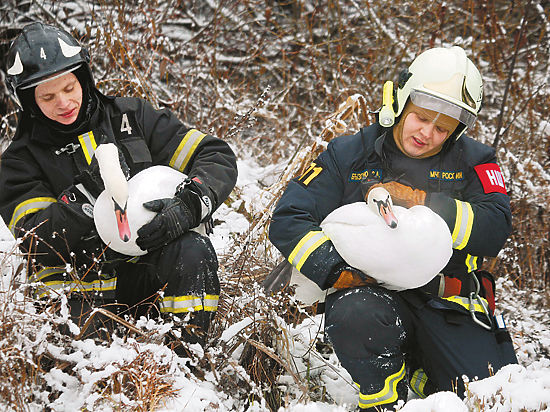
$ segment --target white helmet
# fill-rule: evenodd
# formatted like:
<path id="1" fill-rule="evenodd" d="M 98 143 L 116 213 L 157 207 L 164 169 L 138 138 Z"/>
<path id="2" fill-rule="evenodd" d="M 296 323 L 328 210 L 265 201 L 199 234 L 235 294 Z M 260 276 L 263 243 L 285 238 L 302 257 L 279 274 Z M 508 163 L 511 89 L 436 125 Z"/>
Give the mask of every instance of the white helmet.
<path id="1" fill-rule="evenodd" d="M 450 48 L 432 48 L 420 54 L 405 71 L 400 74 L 398 87 L 394 94 L 395 101 L 392 108 L 395 112 L 396 117 L 401 114 L 409 98 L 416 105 L 431 110 L 445 114 L 461 122 L 453 134 L 457 140 L 466 129 L 473 126 L 481 105 L 483 94 L 483 83 L 480 73 L 461 47 L 454 46 Z M 380 122 L 382 126 L 388 127 L 393 125 L 393 118 L 388 122 Z"/>

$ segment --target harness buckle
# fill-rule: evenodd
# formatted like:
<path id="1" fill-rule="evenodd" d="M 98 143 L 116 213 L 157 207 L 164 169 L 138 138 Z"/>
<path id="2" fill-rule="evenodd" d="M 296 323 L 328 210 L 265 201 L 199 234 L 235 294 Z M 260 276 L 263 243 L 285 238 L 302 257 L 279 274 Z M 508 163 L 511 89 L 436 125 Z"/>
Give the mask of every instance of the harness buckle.
<path id="1" fill-rule="evenodd" d="M 64 147 L 61 148 L 57 150 L 55 150 L 55 154 L 58 155 L 62 154 L 63 153 L 71 154 L 75 153 L 78 148 L 80 148 L 80 144 L 75 144 L 71 142 Z"/>
<path id="2" fill-rule="evenodd" d="M 492 330 L 492 322 L 487 305 L 483 299 L 479 295 L 480 288 L 480 284 L 474 271 L 471 272 L 475 285 L 475 291 L 472 291 L 469 295 L 469 311 L 473 321 L 482 327 L 487 330 Z M 483 313 L 486 317 L 489 323 L 487 324 L 478 319 L 475 314 L 474 300 L 480 305 L 483 310 Z"/>

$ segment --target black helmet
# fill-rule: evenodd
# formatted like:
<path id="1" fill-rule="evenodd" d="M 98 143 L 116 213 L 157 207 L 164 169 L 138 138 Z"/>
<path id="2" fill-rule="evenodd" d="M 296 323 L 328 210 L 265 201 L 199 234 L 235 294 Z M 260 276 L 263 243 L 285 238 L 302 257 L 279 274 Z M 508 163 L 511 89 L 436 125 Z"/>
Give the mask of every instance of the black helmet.
<path id="1" fill-rule="evenodd" d="M 67 32 L 56 27 L 39 23 L 33 23 L 24 27 L 22 31 L 12 44 L 9 50 L 7 58 L 7 83 L 18 104 L 22 107 L 20 91 L 37 85 L 42 81 L 56 73 L 62 74 L 73 71 L 82 66 L 86 67 L 84 71 L 89 76 L 89 80 L 93 85 L 93 79 L 89 65 L 90 56 L 87 50 L 80 45 L 76 39 Z"/>

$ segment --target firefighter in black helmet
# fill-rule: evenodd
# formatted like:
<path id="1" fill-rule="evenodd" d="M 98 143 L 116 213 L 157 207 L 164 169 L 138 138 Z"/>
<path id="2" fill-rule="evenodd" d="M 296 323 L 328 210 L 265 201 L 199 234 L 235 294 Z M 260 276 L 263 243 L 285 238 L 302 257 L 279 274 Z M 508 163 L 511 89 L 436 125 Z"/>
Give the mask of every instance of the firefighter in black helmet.
<path id="1" fill-rule="evenodd" d="M 421 53 L 401 75 L 395 89 L 391 83 L 384 87 L 383 105 L 378 121 L 355 134 L 334 139 L 303 175 L 292 180 L 276 206 L 270 228 L 270 239 L 292 265 L 321 288 L 330 290 L 325 303 L 325 331 L 341 363 L 348 371 L 359 388 L 359 405 L 360 409 L 392 408 L 398 401 L 407 399 L 407 383 L 421 397 L 443 389 L 464 396 L 462 376 L 484 378 L 494 371 L 509 363 L 517 362 L 509 336 L 500 318 L 494 318 L 494 282 L 490 274 L 480 269 L 484 256 L 496 256 L 506 240 L 511 228 L 511 216 L 509 200 L 494 150 L 465 135 L 473 125 L 481 106 L 483 92 L 481 75 L 463 49 L 457 46 L 449 48 L 433 48 Z M 425 205 L 446 221 L 453 242 L 453 253 L 446 267 L 427 285 L 418 289 L 398 291 L 388 290 L 344 260 L 320 225 L 327 215 L 340 206 L 366 200 L 369 190 L 382 185 L 391 195 L 394 204 L 405 207 Z M 402 267 L 402 276 L 408 276 L 407 267 Z"/>
<path id="2" fill-rule="evenodd" d="M 7 59 L 7 79 L 10 90 L 22 109 L 15 137 L 3 154 L 0 164 L 0 214 L 15 237 L 23 238 L 20 247 L 30 258 L 30 281 L 37 284 L 36 294 L 43 298 L 59 296 L 60 292 L 68 292 L 71 309 L 91 300 L 128 306 L 135 316 L 155 312 L 175 320 L 185 341 L 204 343 L 208 326 L 216 311 L 219 294 L 218 265 L 215 252 L 208 237 L 189 230 L 211 220 L 212 214 L 227 197 L 236 183 L 237 172 L 235 154 L 224 141 L 184 125 L 167 109 L 156 110 L 145 99 L 104 96 L 95 86 L 89 64 L 90 58 L 86 49 L 69 33 L 49 25 L 36 23 L 26 26 L 12 44 Z M 103 186 L 94 152 L 101 143 L 112 143 L 117 146 L 124 171 L 129 177 L 154 165 L 165 165 L 181 171 L 188 177 L 172 198 L 159 199 L 145 206 L 157 212 L 152 221 L 140 229 L 136 243 L 148 253 L 138 258 L 122 255 L 108 249 L 98 236 L 94 224 L 92 207 Z"/>

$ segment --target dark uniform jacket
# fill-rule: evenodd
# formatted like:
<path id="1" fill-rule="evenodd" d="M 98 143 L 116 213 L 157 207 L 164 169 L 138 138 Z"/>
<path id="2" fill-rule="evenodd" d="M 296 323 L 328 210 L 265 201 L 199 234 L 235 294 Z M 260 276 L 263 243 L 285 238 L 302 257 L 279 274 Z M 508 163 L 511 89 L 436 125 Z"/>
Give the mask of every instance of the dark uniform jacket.
<path id="1" fill-rule="evenodd" d="M 346 264 L 320 228 L 320 224 L 329 213 L 343 205 L 364 200 L 360 181 L 396 181 L 427 192 L 426 205 L 444 219 L 448 226 L 453 239 L 453 255 L 442 273 L 460 278 L 480 266 L 483 256 L 496 256 L 506 240 L 511 228 L 511 216 L 509 200 L 493 149 L 464 135 L 457 141 L 447 143 L 439 154 L 425 159 L 412 159 L 403 154 L 396 146 L 390 129 L 384 129 L 377 123 L 364 128 L 354 135 L 343 136 L 333 139 L 302 176 L 292 180 L 278 203 L 274 212 L 269 235 L 271 241 L 293 266 L 324 289 L 331 285 L 326 283 L 328 277 Z"/>
<path id="2" fill-rule="evenodd" d="M 146 101 L 136 98 L 121 98 L 107 97 L 94 90 L 95 107 L 84 128 L 73 134 L 60 133 L 25 115 L 20 122 L 14 140 L 3 154 L 0 164 L 0 214 L 14 235 L 20 237 L 33 228 L 39 240 L 28 236 L 21 248 L 35 252 L 33 261 L 45 266 L 57 266 L 69 263 L 79 268 L 89 267 L 104 247 L 95 231 L 87 199 L 74 190 L 75 179 L 93 161 L 97 162 L 93 156 L 95 148 L 105 141 L 114 142 L 119 148 L 132 176 L 151 165 L 167 165 L 201 181 L 214 210 L 225 200 L 235 185 L 237 175 L 236 158 L 228 144 L 221 140 L 196 130 L 187 128 L 168 110 L 156 110 Z"/>

